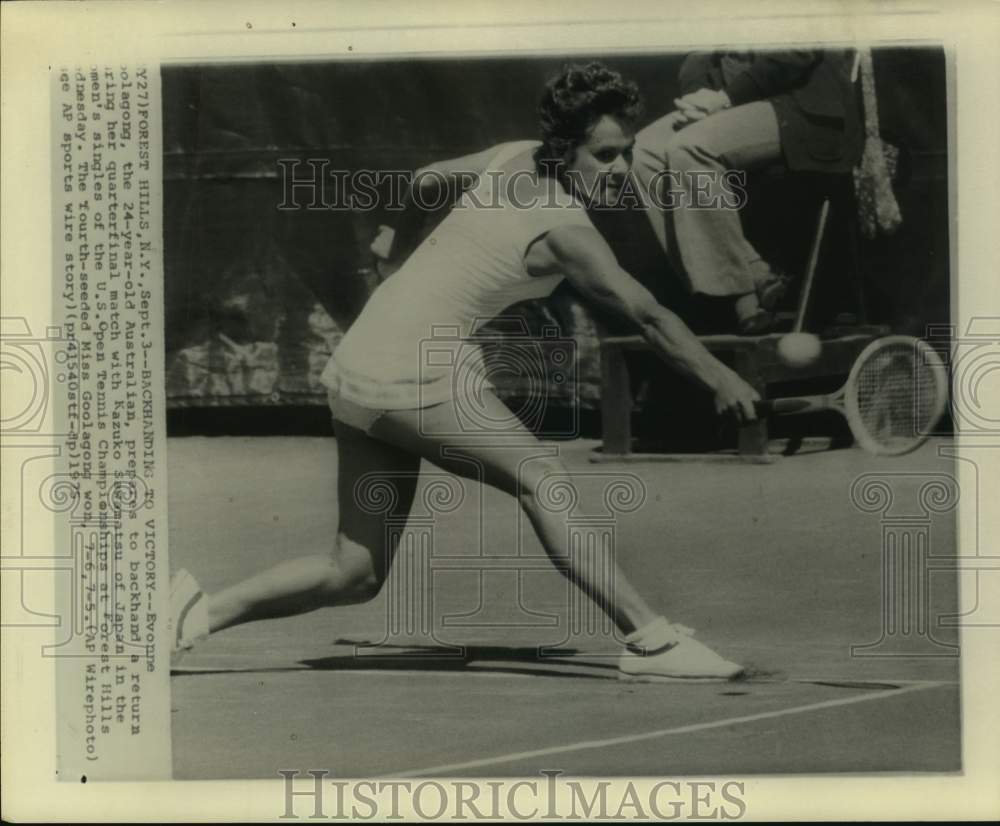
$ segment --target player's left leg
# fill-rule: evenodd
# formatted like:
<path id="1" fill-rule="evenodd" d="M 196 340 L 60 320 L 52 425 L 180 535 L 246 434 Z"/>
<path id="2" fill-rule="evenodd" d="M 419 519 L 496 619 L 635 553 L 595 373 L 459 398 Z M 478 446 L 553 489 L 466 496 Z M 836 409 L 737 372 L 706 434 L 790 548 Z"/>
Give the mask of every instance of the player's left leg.
<path id="1" fill-rule="evenodd" d="M 420 458 L 370 437 L 358 429 L 337 420 L 337 492 L 339 515 L 338 533 L 329 551 L 295 557 L 210 595 L 202 594 L 192 576 L 181 570 L 172 583 L 172 610 L 176 648 L 185 648 L 199 638 L 228 627 L 252 621 L 296 615 L 321 608 L 365 602 L 377 594 L 386 577 L 399 539 L 398 532 L 386 531 L 386 519 L 403 520 L 411 506 L 419 474 Z M 366 507 L 365 497 L 374 487 L 385 500 L 386 508 Z M 359 490 L 359 483 L 365 483 L 365 491 Z"/>

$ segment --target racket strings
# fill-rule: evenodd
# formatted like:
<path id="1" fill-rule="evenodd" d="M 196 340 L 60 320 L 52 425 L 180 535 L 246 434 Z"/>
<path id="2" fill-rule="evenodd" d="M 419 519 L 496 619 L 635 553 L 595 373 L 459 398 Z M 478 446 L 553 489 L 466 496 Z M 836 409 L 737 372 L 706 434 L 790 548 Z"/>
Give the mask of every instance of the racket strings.
<path id="1" fill-rule="evenodd" d="M 859 369 L 857 379 L 857 402 L 859 419 L 872 440 L 888 450 L 900 450 L 921 439 L 935 424 L 938 406 L 938 382 L 932 365 L 926 363 L 917 349 L 905 343 L 878 349 Z"/>

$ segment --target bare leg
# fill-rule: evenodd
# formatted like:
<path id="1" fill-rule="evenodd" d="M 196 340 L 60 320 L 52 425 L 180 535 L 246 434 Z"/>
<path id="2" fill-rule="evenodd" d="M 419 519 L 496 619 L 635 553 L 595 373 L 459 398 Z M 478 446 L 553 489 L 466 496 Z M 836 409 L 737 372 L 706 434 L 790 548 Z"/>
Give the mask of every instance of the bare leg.
<path id="1" fill-rule="evenodd" d="M 481 433 L 465 433 L 456 437 L 455 405 L 445 404 L 423 410 L 390 411 L 377 422 L 372 431 L 373 435 L 410 453 L 418 455 L 451 472 L 498 488 L 517 498 L 546 551 L 559 570 L 595 601 L 626 635 L 650 623 L 658 616 L 638 593 L 615 563 L 611 577 L 599 561 L 586 555 L 572 555 L 569 548 L 566 513 L 546 503 L 545 485 L 556 477 L 561 485 L 572 485 L 572 475 L 557 458 L 550 456 L 530 431 L 522 427 L 498 432 L 485 427 Z M 509 421 L 512 414 L 494 395 L 484 393 L 480 422 Z"/>
<path id="2" fill-rule="evenodd" d="M 738 665 L 726 661 L 654 612 L 632 586 L 613 560 L 596 559 L 587 554 L 571 554 L 567 517 L 553 496 L 546 497 L 546 486 L 555 478 L 568 494 L 573 478 L 523 426 L 500 430 L 491 423 L 511 421 L 510 411 L 488 392 L 479 411 L 486 416 L 482 433 L 455 436 L 455 404 L 443 404 L 428 410 L 391 411 L 374 424 L 371 437 L 337 422 L 340 526 L 333 556 L 316 555 L 284 563 L 208 598 L 208 624 L 213 631 L 254 620 L 300 614 L 320 607 L 355 603 L 373 597 L 384 582 L 396 550 L 397 530 L 386 531 L 389 517 L 397 527 L 411 507 L 422 457 L 461 475 L 492 485 L 516 497 L 557 569 L 600 607 L 626 636 L 626 648 L 618 667 L 628 679 L 728 678 L 741 671 Z M 374 483 L 380 488 L 375 496 L 363 482 Z M 180 648 L 187 637 L 178 630 Z"/>
<path id="3" fill-rule="evenodd" d="M 290 560 L 210 596 L 208 604 L 209 626 L 212 632 L 241 623 L 304 613 L 323 607 L 365 602 L 375 596 L 383 583 L 396 548 L 388 539 L 384 523 L 387 516 L 399 518 L 409 512 L 419 474 L 420 458 L 368 437 L 359 430 L 337 422 L 339 529 L 332 552 L 310 555 Z M 362 477 L 376 480 L 391 501 L 384 512 L 373 513 L 359 506 L 356 485 Z"/>

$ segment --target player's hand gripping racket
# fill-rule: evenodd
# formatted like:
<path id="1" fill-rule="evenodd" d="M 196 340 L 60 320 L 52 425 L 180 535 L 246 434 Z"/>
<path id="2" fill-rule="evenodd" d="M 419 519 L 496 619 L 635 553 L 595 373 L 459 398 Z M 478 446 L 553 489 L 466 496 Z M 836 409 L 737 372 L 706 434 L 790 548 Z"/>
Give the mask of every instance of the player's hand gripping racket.
<path id="1" fill-rule="evenodd" d="M 835 410 L 845 416 L 856 441 L 865 450 L 878 455 L 900 455 L 914 450 L 926 441 L 944 413 L 947 402 L 948 385 L 946 369 L 939 355 L 925 342 L 909 336 L 889 336 L 871 342 L 857 358 L 843 387 L 832 394 L 767 400 L 755 403 L 759 416 Z"/>

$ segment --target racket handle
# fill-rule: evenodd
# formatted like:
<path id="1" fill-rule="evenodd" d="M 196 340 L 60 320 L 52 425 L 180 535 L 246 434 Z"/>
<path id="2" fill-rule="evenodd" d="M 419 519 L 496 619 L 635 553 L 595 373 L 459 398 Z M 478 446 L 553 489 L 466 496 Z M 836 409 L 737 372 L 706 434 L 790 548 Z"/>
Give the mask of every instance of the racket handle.
<path id="1" fill-rule="evenodd" d="M 812 396 L 810 397 L 800 397 L 766 400 L 755 402 L 755 408 L 758 416 L 783 415 L 814 411 L 828 408 L 828 401 L 826 397 Z"/>

